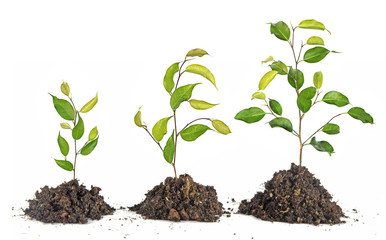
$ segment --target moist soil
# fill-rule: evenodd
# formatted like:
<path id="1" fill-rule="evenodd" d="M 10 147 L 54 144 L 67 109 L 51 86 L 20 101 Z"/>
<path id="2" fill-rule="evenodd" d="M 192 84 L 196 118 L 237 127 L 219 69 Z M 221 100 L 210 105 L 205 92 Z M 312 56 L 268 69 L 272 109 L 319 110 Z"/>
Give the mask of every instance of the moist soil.
<path id="1" fill-rule="evenodd" d="M 146 197 L 144 201 L 129 208 L 147 219 L 158 219 L 174 221 L 189 220 L 205 222 L 215 222 L 222 214 L 222 204 L 218 201 L 216 191 L 213 186 L 204 186 L 196 182 L 188 175 L 180 175 L 178 179 L 170 177 L 166 178 L 164 182 L 156 186 L 146 194 Z"/>
<path id="2" fill-rule="evenodd" d="M 91 190 L 87 190 L 84 185 L 79 185 L 78 180 L 71 180 L 73 181 L 66 182 L 54 188 L 46 186 L 42 188 L 40 192 L 38 190 L 35 194 L 35 199 L 29 200 L 28 199 L 29 207 L 24 210 L 25 214 L 37 220 L 47 223 L 79 223 L 83 224 L 87 223 L 87 219 L 98 220 L 104 215 L 110 215 L 116 210 L 104 202 L 103 196 L 99 195 L 101 188 L 91 186 Z"/>
<path id="3" fill-rule="evenodd" d="M 244 200 L 240 204 L 238 212 L 243 214 L 252 215 L 263 220 L 293 223 L 304 223 L 317 225 L 320 224 L 335 224 L 342 223 L 340 217 L 345 217 L 341 209 L 336 202 L 332 202 L 332 197 L 329 193 L 306 167 L 301 167 L 300 171 L 298 165 L 292 164 L 290 170 L 283 170 L 275 173 L 272 179 L 265 183 L 265 188 L 264 192 L 258 192 L 250 201 Z"/>

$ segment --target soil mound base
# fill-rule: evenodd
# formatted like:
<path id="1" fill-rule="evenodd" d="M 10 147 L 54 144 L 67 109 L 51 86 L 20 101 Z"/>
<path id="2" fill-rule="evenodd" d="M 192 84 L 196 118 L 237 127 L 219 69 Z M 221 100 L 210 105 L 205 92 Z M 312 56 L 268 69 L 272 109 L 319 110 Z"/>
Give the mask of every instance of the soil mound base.
<path id="1" fill-rule="evenodd" d="M 193 181 L 193 179 L 188 175 L 180 175 L 177 180 L 171 177 L 165 179 L 164 183 L 161 183 L 148 192 L 144 201 L 128 209 L 136 212 L 149 219 L 160 219 L 173 221 L 188 220 L 207 222 L 215 222 L 222 214 L 222 204 L 218 201 L 216 191 L 213 186 L 204 186 Z"/>
<path id="2" fill-rule="evenodd" d="M 43 187 L 40 192 L 38 190 L 35 194 L 35 199 L 27 201 L 30 203 L 28 208 L 24 210 L 25 214 L 33 218 L 46 223 L 87 223 L 87 219 L 98 220 L 104 215 L 108 215 L 113 213 L 114 209 L 104 202 L 104 197 L 99 195 L 100 188 L 92 186 L 90 191 L 86 189 L 84 185 L 79 185 L 78 180 L 72 180 L 72 181 L 64 183 L 54 188 L 51 188 L 47 186 Z"/>
<path id="3" fill-rule="evenodd" d="M 269 221 L 276 221 L 292 223 L 305 223 L 317 225 L 322 223 L 333 224 L 343 223 L 339 218 L 344 217 L 342 210 L 336 203 L 331 201 L 332 197 L 314 176 L 306 167 L 301 167 L 300 173 L 298 165 L 292 164 L 290 170 L 283 170 L 275 173 L 272 179 L 265 183 L 265 188 L 264 192 L 259 192 L 249 201 L 243 200 L 239 207 L 239 213 L 250 215 Z"/>

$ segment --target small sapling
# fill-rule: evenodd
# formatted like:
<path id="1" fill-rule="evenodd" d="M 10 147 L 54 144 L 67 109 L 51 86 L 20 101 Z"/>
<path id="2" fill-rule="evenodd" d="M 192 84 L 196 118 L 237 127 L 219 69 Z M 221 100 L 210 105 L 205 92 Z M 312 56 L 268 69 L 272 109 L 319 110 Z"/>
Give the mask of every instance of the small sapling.
<path id="1" fill-rule="evenodd" d="M 197 118 L 188 123 L 181 129 L 177 127 L 177 111 L 182 103 L 188 102 L 193 109 L 200 110 L 204 110 L 209 109 L 217 105 L 201 100 L 191 99 L 193 90 L 201 83 L 187 84 L 179 87 L 179 85 L 181 78 L 184 73 L 193 73 L 201 76 L 207 79 L 217 89 L 215 78 L 207 67 L 197 64 L 191 64 L 185 68 L 183 68 L 187 62 L 209 54 L 205 50 L 196 48 L 189 51 L 182 62 L 177 62 L 171 65 L 167 70 L 164 77 L 163 82 L 164 87 L 170 98 L 171 115 L 161 118 L 153 127 L 151 133 L 148 129 L 148 126 L 142 122 L 141 107 L 135 115 L 134 121 L 137 126 L 143 128 L 151 137 L 161 150 L 166 161 L 173 166 L 175 177 L 177 180 L 176 161 L 176 154 L 178 138 L 179 137 L 186 141 L 194 141 L 206 132 L 213 129 L 206 125 L 202 124 L 196 124 L 197 121 L 209 121 L 217 132 L 225 135 L 231 132 L 228 126 L 223 122 L 219 120 L 210 118 Z M 167 133 L 167 126 L 170 119 L 173 119 L 173 129 L 170 135 L 167 139 L 164 147 L 162 147 L 161 142 Z M 174 81 L 176 75 L 176 81 Z"/>
<path id="2" fill-rule="evenodd" d="M 88 138 L 84 144 L 80 149 L 76 142 L 81 139 L 84 134 L 85 128 L 84 122 L 80 114 L 86 113 L 90 111 L 97 104 L 98 100 L 98 94 L 88 102 L 78 111 L 74 104 L 68 83 L 63 81 L 60 88 L 62 93 L 67 97 L 69 101 L 62 99 L 58 98 L 51 94 L 53 101 L 54 106 L 57 112 L 63 119 L 68 121 L 60 124 L 61 128 L 66 130 L 70 130 L 72 135 L 74 145 L 74 159 L 73 163 L 67 160 L 67 157 L 70 149 L 67 141 L 61 134 L 59 130 L 59 132 L 57 140 L 60 150 L 64 157 L 64 160 L 59 160 L 55 159 L 56 164 L 65 170 L 69 171 L 73 171 L 73 178 L 75 181 L 76 175 L 76 166 L 77 158 L 79 154 L 84 155 L 88 155 L 94 150 L 98 143 L 99 136 L 98 134 L 98 130 L 96 126 L 89 132 Z"/>
<path id="3" fill-rule="evenodd" d="M 258 122 L 268 114 L 274 118 L 268 124 L 273 128 L 277 127 L 282 128 L 292 134 L 298 139 L 300 148 L 299 157 L 299 170 L 302 165 L 302 155 L 303 147 L 307 145 L 313 146 L 317 151 L 326 152 L 330 155 L 334 153 L 334 149 L 330 143 L 326 141 L 317 141 L 315 135 L 320 132 L 327 134 L 337 134 L 341 131 L 339 125 L 331 122 L 338 117 L 347 114 L 353 118 L 363 122 L 373 124 L 373 117 L 360 107 L 353 107 L 332 117 L 324 124 L 314 132 L 308 136 L 303 136 L 303 121 L 306 114 L 317 104 L 323 102 L 327 104 L 334 105 L 340 108 L 350 104 L 349 99 L 343 94 L 337 91 L 330 91 L 324 94 L 323 99 L 317 100 L 322 93 L 321 89 L 323 81 L 323 75 L 320 71 L 315 73 L 313 77 L 313 86 L 302 88 L 305 83 L 305 77 L 302 71 L 298 67 L 300 63 L 316 63 L 324 59 L 330 53 L 338 53 L 335 51 L 330 51 L 324 47 L 324 40 L 318 36 L 310 36 L 307 41 L 301 43 L 297 53 L 295 49 L 295 30 L 300 29 L 326 30 L 331 34 L 325 27 L 323 23 L 311 19 L 300 22 L 298 26 L 289 28 L 287 24 L 282 21 L 275 23 L 270 23 L 270 32 L 275 35 L 278 39 L 288 43 L 293 56 L 294 62 L 292 66 L 288 66 L 280 60 L 276 60 L 271 56 L 261 63 L 272 62 L 269 66 L 271 70 L 264 74 L 259 83 L 259 90 L 252 95 L 252 100 L 257 99 L 264 102 L 268 112 L 257 107 L 253 107 L 240 111 L 234 118 L 248 123 Z M 285 76 L 296 94 L 297 98 L 296 102 L 298 110 L 298 128 L 295 130 L 291 121 L 287 118 L 283 117 L 283 111 L 280 103 L 276 100 L 267 98 L 264 91 L 269 84 L 277 75 L 281 75 Z M 305 47 L 308 48 L 302 56 L 302 51 Z"/>

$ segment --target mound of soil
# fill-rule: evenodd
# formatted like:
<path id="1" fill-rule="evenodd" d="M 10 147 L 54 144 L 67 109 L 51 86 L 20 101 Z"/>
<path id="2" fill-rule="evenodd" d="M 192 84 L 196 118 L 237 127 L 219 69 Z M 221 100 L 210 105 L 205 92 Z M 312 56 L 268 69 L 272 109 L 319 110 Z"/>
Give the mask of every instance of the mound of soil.
<path id="1" fill-rule="evenodd" d="M 298 165 L 292 164 L 290 170 L 283 170 L 275 173 L 272 179 L 265 183 L 265 188 L 264 192 L 258 192 L 250 201 L 244 200 L 240 204 L 238 212 L 243 214 L 252 215 L 263 220 L 293 223 L 304 223 L 317 225 L 322 223 L 325 224 L 337 224 L 343 222 L 339 219 L 344 216 L 342 210 L 336 203 L 331 201 L 332 197 L 328 192 L 306 167 L 301 167 L 300 172 Z"/>
<path id="2" fill-rule="evenodd" d="M 104 215 L 109 215 L 113 213 L 115 209 L 109 206 L 104 200 L 103 196 L 99 196 L 100 188 L 91 186 L 91 191 L 87 190 L 84 185 L 79 185 L 78 180 L 72 180 L 72 181 L 64 183 L 54 188 L 51 188 L 47 186 L 43 187 L 40 192 L 38 190 L 35 194 L 35 199 L 29 200 L 29 207 L 24 210 L 25 214 L 33 218 L 46 223 L 80 223 L 84 224 L 87 223 L 87 219 L 98 220 Z"/>
<path id="3" fill-rule="evenodd" d="M 186 220 L 190 220 L 206 222 L 215 222 L 222 214 L 222 204 L 218 201 L 216 191 L 213 186 L 204 186 L 193 181 L 192 177 L 188 175 L 180 175 L 178 179 L 170 177 L 165 179 L 164 183 L 161 183 L 148 192 L 144 201 L 128 209 L 134 211 L 148 219 L 158 219 L 174 221 Z"/>

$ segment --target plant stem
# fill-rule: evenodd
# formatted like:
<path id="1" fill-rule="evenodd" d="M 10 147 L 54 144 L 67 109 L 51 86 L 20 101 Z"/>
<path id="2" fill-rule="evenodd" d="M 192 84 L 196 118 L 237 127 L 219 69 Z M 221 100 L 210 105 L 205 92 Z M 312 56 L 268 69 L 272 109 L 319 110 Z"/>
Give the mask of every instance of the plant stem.
<path id="1" fill-rule="evenodd" d="M 78 153 L 77 150 L 77 145 L 76 140 L 74 140 L 75 152 L 74 162 L 73 175 L 73 180 L 77 179 L 76 178 L 76 162 Z"/>
<path id="2" fill-rule="evenodd" d="M 147 128 L 147 126 L 143 126 L 143 127 L 145 130 L 150 136 L 159 147 L 163 153 L 163 149 L 159 142 L 157 141 L 149 131 Z"/>
<path id="3" fill-rule="evenodd" d="M 78 140 L 74 139 L 74 147 L 75 151 L 73 172 L 73 180 L 77 179 L 76 178 L 76 162 L 78 153 L 77 148 L 77 141 Z M 69 97 L 69 99 L 71 103 L 73 106 L 75 112 L 75 116 L 73 122 L 75 128 L 77 121 L 77 117 L 79 113 L 78 112 L 76 109 L 75 105 L 72 99 L 72 97 Z"/>

